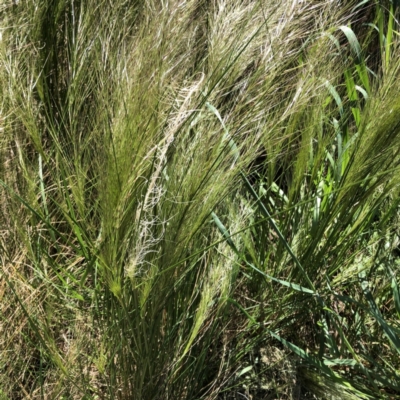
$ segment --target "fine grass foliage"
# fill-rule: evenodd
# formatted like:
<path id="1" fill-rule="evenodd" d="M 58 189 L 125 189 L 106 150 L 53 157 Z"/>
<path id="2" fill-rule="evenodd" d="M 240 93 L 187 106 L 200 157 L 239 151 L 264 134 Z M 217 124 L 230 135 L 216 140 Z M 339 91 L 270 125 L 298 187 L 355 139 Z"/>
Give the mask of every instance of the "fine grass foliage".
<path id="1" fill-rule="evenodd" d="M 248 398 L 311 399 L 355 399 L 396 398 L 400 392 L 399 200 L 400 88 L 398 3 L 389 1 L 282 1 L 235 0 L 143 1 L 45 0 L 1 3 L 0 44 L 0 399 L 225 399 Z"/>

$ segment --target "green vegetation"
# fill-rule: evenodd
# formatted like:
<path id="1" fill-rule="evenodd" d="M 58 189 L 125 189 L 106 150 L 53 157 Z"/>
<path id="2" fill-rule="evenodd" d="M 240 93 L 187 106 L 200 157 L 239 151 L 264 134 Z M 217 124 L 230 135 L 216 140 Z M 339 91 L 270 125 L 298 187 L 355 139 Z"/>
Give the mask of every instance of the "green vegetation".
<path id="1" fill-rule="evenodd" d="M 400 38 L 398 1 L 385 0 L 345 1 L 171 0 L 37 0 L 0 3 L 0 399 L 163 399 L 394 399 L 400 397 Z"/>

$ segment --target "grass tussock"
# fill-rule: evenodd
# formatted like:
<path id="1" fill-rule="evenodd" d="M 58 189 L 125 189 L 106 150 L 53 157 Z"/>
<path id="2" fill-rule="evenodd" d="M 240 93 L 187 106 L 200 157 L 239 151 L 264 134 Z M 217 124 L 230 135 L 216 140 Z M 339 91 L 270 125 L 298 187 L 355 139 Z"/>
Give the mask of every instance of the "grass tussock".
<path id="1" fill-rule="evenodd" d="M 400 102 L 399 11 L 396 2 L 372 0 L 363 2 L 222 0 L 156 1 L 44 0 L 0 3 L 0 399 L 330 399 L 396 399 L 400 392 L 399 196 Z"/>

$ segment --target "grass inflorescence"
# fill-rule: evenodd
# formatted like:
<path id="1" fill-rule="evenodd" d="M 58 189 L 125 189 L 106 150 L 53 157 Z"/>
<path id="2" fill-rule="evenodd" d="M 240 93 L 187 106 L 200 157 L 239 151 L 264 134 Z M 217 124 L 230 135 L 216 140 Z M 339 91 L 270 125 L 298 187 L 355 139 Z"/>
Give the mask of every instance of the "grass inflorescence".
<path id="1" fill-rule="evenodd" d="M 400 180 L 400 82 L 399 11 L 397 1 L 292 1 L 224 0 L 152 1 L 39 0 L 0 3 L 0 399 L 238 399 L 394 399 L 400 395 L 400 292 L 399 288 Z"/>

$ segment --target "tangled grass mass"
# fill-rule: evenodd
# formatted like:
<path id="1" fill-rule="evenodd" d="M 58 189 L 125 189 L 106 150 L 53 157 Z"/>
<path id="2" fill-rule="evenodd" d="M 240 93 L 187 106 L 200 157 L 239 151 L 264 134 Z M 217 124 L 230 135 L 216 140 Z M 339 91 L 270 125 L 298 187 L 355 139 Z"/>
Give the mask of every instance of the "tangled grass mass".
<path id="1" fill-rule="evenodd" d="M 121 400 L 400 399 L 400 3 L 395 0 L 39 0 L 0 1 L 0 399 Z"/>

